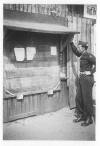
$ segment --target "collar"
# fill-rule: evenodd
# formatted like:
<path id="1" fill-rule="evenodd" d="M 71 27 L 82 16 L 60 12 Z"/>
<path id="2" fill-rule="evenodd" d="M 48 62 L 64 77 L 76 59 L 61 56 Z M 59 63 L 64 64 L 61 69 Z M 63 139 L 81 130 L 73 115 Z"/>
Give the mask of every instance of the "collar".
<path id="1" fill-rule="evenodd" d="M 85 49 L 82 53 L 83 54 L 87 52 Z"/>

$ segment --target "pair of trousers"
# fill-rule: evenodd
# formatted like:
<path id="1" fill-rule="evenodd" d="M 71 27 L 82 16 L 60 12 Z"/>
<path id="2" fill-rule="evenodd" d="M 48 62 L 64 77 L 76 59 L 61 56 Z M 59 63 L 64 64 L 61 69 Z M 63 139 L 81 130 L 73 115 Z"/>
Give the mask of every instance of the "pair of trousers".
<path id="1" fill-rule="evenodd" d="M 84 119 L 88 119 L 87 118 L 92 116 L 93 114 L 93 106 L 92 93 L 92 89 L 94 82 L 94 80 L 93 75 L 89 75 L 81 74 L 80 75 L 78 79 L 77 89 L 75 103 L 76 101 L 76 108 L 77 114 L 81 114 L 84 118 Z"/>

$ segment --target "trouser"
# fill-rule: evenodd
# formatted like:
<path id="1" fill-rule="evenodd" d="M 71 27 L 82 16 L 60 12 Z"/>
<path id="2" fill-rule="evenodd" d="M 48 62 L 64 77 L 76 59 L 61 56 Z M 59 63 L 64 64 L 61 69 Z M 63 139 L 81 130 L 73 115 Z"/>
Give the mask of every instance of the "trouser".
<path id="1" fill-rule="evenodd" d="M 93 108 L 92 93 L 92 89 L 94 82 L 93 76 L 91 75 L 80 74 L 79 78 L 78 79 L 78 83 L 76 95 L 76 100 L 75 98 L 76 104 L 76 108 L 77 114 L 79 114 L 83 116 L 85 120 L 86 119 L 88 118 L 86 117 L 91 117 L 93 114 Z"/>

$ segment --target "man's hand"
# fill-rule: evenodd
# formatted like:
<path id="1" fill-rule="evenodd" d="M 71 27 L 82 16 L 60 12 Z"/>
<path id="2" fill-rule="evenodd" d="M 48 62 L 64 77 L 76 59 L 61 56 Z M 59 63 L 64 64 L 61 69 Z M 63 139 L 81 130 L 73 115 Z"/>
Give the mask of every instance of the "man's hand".
<path id="1" fill-rule="evenodd" d="M 74 36 L 74 34 L 70 34 L 68 38 L 68 40 L 69 42 L 73 42 Z"/>

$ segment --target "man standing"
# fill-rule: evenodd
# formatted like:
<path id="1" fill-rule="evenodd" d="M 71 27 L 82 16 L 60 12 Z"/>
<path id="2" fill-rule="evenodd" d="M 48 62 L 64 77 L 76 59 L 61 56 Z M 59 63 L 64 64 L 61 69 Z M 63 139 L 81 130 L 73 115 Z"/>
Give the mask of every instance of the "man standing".
<path id="1" fill-rule="evenodd" d="M 76 56 L 80 57 L 80 74 L 78 79 L 78 83 L 76 97 L 75 101 L 76 103 L 76 108 L 77 118 L 73 120 L 75 121 L 73 122 L 78 122 L 83 121 L 83 123 L 81 123 L 81 126 L 88 126 L 88 125 L 93 123 L 92 117 L 93 115 L 93 108 L 92 93 L 92 89 L 94 82 L 93 74 L 95 71 L 96 64 L 96 60 L 95 56 L 90 53 L 87 52 L 88 47 L 88 43 L 86 42 L 79 41 L 78 47 L 77 49 L 73 42 L 70 43 L 72 50 Z"/>

